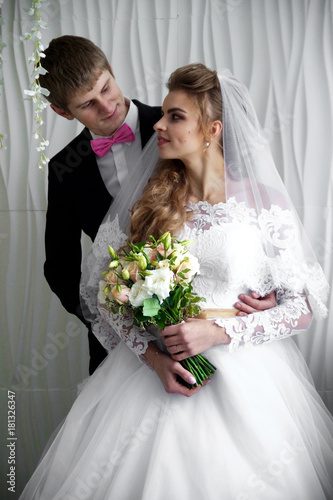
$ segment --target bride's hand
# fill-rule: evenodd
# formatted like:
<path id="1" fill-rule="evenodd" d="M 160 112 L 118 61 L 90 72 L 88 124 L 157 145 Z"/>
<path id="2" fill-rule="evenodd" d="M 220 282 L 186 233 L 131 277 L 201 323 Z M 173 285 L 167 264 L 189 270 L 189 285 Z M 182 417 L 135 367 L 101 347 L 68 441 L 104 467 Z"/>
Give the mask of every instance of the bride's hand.
<path id="1" fill-rule="evenodd" d="M 146 351 L 143 355 L 147 361 L 154 370 L 160 379 L 167 393 L 177 393 L 189 397 L 196 393 L 203 386 L 200 386 L 190 389 L 179 382 L 179 377 L 189 384 L 195 384 L 195 379 L 189 371 L 182 367 L 180 363 L 172 359 L 169 355 L 162 352 L 151 342 L 150 342 Z M 204 384 L 208 383 L 208 379 Z"/>
<path id="2" fill-rule="evenodd" d="M 189 397 L 193 395 L 203 387 L 200 386 L 190 389 L 181 384 L 177 379 L 178 376 L 190 384 L 194 384 L 195 380 L 191 373 L 182 367 L 180 363 L 174 360 L 168 355 L 161 352 L 156 356 L 154 363 L 154 369 L 161 381 L 167 393 L 177 393 Z M 204 383 L 205 386 L 209 381 L 208 379 Z"/>
<path id="3" fill-rule="evenodd" d="M 190 318 L 184 322 L 174 325 L 166 327 L 160 334 L 167 349 L 173 359 L 179 361 L 184 359 L 201 353 L 215 345 L 226 344 L 230 344 L 230 337 L 226 334 L 225 329 L 219 326 L 214 322 L 209 320 Z"/>

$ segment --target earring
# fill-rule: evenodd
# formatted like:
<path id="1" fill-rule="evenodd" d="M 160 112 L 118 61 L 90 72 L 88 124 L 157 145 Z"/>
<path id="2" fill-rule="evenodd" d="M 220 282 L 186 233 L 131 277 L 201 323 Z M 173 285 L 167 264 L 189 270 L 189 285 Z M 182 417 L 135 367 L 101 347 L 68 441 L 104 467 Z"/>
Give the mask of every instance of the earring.
<path id="1" fill-rule="evenodd" d="M 210 142 L 208 140 L 205 144 L 206 147 L 209 147 L 210 146 Z"/>

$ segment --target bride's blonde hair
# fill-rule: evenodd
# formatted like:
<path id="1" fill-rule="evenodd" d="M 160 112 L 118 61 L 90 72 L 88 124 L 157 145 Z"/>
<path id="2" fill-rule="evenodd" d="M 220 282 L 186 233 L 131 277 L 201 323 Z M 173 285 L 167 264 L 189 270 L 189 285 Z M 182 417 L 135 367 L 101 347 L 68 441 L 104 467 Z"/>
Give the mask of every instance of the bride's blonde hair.
<path id="1" fill-rule="evenodd" d="M 142 197 L 133 205 L 131 223 L 131 238 L 133 242 L 146 241 L 150 234 L 157 238 L 165 232 L 170 231 L 173 235 L 177 235 L 186 221 L 191 218 L 193 212 L 188 210 L 187 205 L 189 194 L 189 186 L 184 165 L 181 160 L 159 160 L 156 175 L 151 178 L 143 191 Z M 168 80 L 167 87 L 169 91 L 182 90 L 193 100 L 199 109 L 201 120 L 201 126 L 204 137 L 209 140 L 208 126 L 211 121 L 218 120 L 222 121 L 222 102 L 220 86 L 217 72 L 209 69 L 201 63 L 185 65 L 173 72 Z"/>

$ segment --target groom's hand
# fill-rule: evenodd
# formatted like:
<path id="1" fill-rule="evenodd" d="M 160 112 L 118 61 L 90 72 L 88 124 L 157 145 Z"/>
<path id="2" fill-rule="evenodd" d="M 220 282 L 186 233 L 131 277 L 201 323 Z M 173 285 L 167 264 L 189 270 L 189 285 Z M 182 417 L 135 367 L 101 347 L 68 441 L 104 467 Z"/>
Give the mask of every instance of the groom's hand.
<path id="1" fill-rule="evenodd" d="M 244 316 L 252 313 L 270 309 L 276 306 L 276 294 L 274 291 L 262 298 L 255 292 L 251 292 L 251 295 L 243 294 L 239 294 L 239 301 L 235 303 L 234 307 L 239 310 L 236 316 Z"/>

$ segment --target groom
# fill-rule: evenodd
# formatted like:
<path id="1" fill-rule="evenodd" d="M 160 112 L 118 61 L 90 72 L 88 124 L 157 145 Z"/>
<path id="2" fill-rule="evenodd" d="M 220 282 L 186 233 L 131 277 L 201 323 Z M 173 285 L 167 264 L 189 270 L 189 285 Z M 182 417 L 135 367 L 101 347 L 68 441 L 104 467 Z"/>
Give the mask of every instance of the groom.
<path id="1" fill-rule="evenodd" d="M 105 54 L 89 40 L 74 36 L 63 36 L 52 40 L 45 52 L 45 57 L 41 63 L 48 73 L 40 76 L 40 84 L 49 90 L 51 107 L 57 114 L 69 120 L 76 119 L 86 127 L 62 150 L 52 158 L 49 164 L 48 187 L 48 202 L 45 237 L 46 261 L 44 267 L 45 276 L 52 290 L 59 298 L 66 310 L 80 318 L 88 327 L 90 361 L 89 372 L 93 372 L 106 355 L 105 350 L 92 333 L 83 316 L 80 304 L 79 286 L 81 273 L 81 235 L 83 230 L 93 241 L 104 217 L 112 201 L 123 182 L 131 173 L 131 168 L 143 148 L 153 133 L 153 125 L 161 118 L 161 108 L 148 106 L 139 102 L 126 99 L 119 88 Z M 121 135 L 120 143 L 101 145 L 98 139 L 111 136 L 123 123 L 127 124 Z"/>
<path id="2" fill-rule="evenodd" d="M 51 289 L 58 297 L 67 311 L 77 316 L 88 328 L 90 359 L 89 369 L 90 375 L 106 356 L 106 352 L 92 332 L 82 313 L 79 290 L 82 256 L 81 239 L 82 231 L 94 240 L 100 225 L 112 201 L 125 180 L 131 173 L 131 169 L 153 132 L 153 126 L 161 117 L 161 108 L 148 106 L 136 100 L 131 101 L 124 96 L 117 84 L 111 67 L 104 53 L 88 39 L 67 35 L 52 40 L 41 63 L 48 73 L 39 77 L 41 86 L 49 90 L 51 107 L 57 114 L 69 120 L 77 119 L 84 127 L 81 133 L 49 161 L 48 202 L 45 237 L 46 260 L 44 266 L 44 272 Z M 243 296 L 236 307 L 246 314 L 275 306 L 272 296 L 259 302 L 256 297 Z M 111 135 L 115 142 L 106 140 Z"/>

